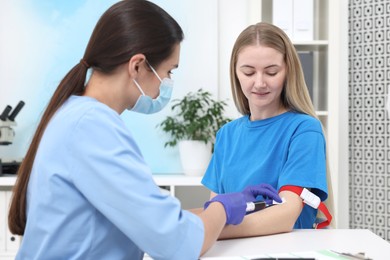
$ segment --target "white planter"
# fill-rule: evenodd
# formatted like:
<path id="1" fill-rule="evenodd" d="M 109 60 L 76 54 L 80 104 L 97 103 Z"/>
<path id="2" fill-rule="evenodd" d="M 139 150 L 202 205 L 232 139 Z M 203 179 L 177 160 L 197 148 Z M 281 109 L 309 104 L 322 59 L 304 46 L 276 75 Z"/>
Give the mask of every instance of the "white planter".
<path id="1" fill-rule="evenodd" d="M 211 145 L 209 142 L 207 145 L 202 141 L 185 140 L 179 142 L 179 149 L 181 162 L 184 174 L 191 176 L 201 176 L 204 174 L 207 167 L 210 161 L 211 157 Z"/>

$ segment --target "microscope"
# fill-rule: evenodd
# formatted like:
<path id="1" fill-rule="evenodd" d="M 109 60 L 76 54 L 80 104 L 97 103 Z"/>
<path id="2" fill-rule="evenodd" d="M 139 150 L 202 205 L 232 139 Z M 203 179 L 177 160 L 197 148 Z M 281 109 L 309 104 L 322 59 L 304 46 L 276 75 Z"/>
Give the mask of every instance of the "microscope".
<path id="1" fill-rule="evenodd" d="M 25 104 L 22 100 L 17 105 L 13 111 L 11 106 L 7 105 L 0 116 L 0 145 L 11 145 L 13 141 L 16 132 L 12 129 L 17 125 L 15 119 L 18 114 Z M 16 173 L 17 170 L 20 164 L 20 162 L 13 161 L 9 162 L 2 162 L 0 157 L 0 177 L 4 173 Z"/>

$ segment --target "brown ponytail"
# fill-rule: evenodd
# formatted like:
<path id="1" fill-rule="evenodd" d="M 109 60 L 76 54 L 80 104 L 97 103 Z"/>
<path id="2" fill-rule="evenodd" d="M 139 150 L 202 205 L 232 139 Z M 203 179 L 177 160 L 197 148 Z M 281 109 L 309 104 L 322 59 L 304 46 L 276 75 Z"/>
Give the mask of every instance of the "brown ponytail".
<path id="1" fill-rule="evenodd" d="M 26 155 L 21 164 L 17 173 L 18 177 L 13 190 L 13 197 L 11 202 L 8 220 L 8 225 L 11 232 L 22 236 L 24 233 L 26 222 L 26 198 L 28 183 L 33 164 L 40 140 L 49 121 L 61 105 L 72 95 L 79 95 L 83 93 L 85 80 L 87 69 L 83 64 L 79 63 L 66 75 L 54 93 L 46 109 L 38 126 Z"/>
<path id="2" fill-rule="evenodd" d="M 84 84 L 88 67 L 103 73 L 109 74 L 117 67 L 129 61 L 132 56 L 138 53 L 145 54 L 152 66 L 157 66 L 172 54 L 173 48 L 176 44 L 181 42 L 184 38 L 182 30 L 175 20 L 167 13 L 155 4 L 148 1 L 132 0 L 123 0 L 113 5 L 102 15 L 95 27 L 84 54 L 84 58 L 68 72 L 55 91 L 41 119 L 28 150 L 18 171 L 16 183 L 13 189 L 13 194 L 8 217 L 9 230 L 14 234 L 23 235 L 25 230 L 27 218 L 26 209 L 28 183 L 40 141 L 49 122 L 56 112 L 71 95 L 82 95 L 84 91 Z"/>

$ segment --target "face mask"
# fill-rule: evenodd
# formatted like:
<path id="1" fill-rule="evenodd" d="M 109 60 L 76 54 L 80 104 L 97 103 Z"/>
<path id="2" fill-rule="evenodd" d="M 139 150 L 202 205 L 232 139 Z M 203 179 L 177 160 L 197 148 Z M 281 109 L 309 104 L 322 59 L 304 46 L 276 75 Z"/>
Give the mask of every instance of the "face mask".
<path id="1" fill-rule="evenodd" d="M 153 99 L 145 94 L 140 86 L 137 81 L 133 79 L 135 84 L 140 91 L 142 95 L 138 99 L 136 103 L 133 108 L 128 108 L 128 110 L 140 113 L 147 114 L 152 114 L 161 111 L 170 101 L 173 88 L 173 80 L 168 78 L 161 79 L 153 68 L 149 65 L 153 72 L 161 82 L 159 89 L 160 93 L 157 98 Z"/>

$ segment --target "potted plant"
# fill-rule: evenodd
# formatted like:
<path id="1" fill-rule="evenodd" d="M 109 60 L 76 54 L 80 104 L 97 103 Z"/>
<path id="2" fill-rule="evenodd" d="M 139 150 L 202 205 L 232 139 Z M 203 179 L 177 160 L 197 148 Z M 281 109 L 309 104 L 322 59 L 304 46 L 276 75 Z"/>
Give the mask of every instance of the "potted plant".
<path id="1" fill-rule="evenodd" d="M 213 99 L 211 93 L 202 89 L 195 92 L 190 92 L 181 99 L 177 99 L 173 100 L 171 109 L 175 115 L 168 117 L 157 126 L 170 135 L 170 140 L 165 143 L 165 147 L 170 146 L 172 147 L 178 145 L 183 170 L 185 175 L 203 175 L 210 160 L 216 133 L 221 128 L 219 127 L 232 120 L 224 116 L 224 111 L 227 104 L 225 101 L 217 101 Z"/>

